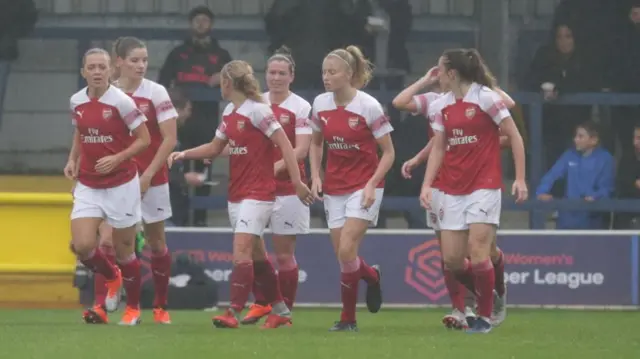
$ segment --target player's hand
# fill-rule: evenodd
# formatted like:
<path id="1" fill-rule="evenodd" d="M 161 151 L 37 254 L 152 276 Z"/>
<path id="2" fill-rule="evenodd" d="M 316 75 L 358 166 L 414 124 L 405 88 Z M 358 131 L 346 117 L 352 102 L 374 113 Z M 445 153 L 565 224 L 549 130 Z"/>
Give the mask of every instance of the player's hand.
<path id="1" fill-rule="evenodd" d="M 188 185 L 194 187 L 199 187 L 203 185 L 204 183 L 205 176 L 201 173 L 193 172 L 188 172 L 184 174 L 184 176 L 185 180 Z"/>
<path id="2" fill-rule="evenodd" d="M 419 198 L 421 206 L 427 210 L 431 210 L 432 194 L 432 188 L 429 186 L 423 186 L 421 190 L 420 196 Z"/>
<path id="3" fill-rule="evenodd" d="M 215 73 L 217 74 L 214 74 L 210 77 L 208 82 L 209 86 L 214 87 L 219 85 L 221 77 L 220 78 L 220 73 Z"/>
<path id="4" fill-rule="evenodd" d="M 521 180 L 517 180 L 513 183 L 512 188 L 512 193 L 516 198 L 516 203 L 521 203 L 527 200 L 528 198 L 528 190 L 525 181 Z"/>
<path id="5" fill-rule="evenodd" d="M 583 199 L 588 202 L 593 202 L 595 200 L 594 197 L 588 196 Z"/>
<path id="6" fill-rule="evenodd" d="M 107 174 L 114 170 L 122 161 L 118 155 L 112 155 L 106 156 L 101 158 L 96 162 L 95 169 L 98 173 Z"/>
<path id="7" fill-rule="evenodd" d="M 284 170 L 285 170 L 286 167 L 283 161 L 278 161 L 274 163 L 274 171 L 275 175 L 277 175 Z"/>
<path id="8" fill-rule="evenodd" d="M 368 210 L 374 203 L 376 199 L 375 188 L 376 190 L 375 186 L 368 182 L 363 191 L 363 194 L 361 202 L 361 207 Z"/>
<path id="9" fill-rule="evenodd" d="M 183 151 L 181 152 L 174 152 L 169 155 L 167 159 L 168 167 L 171 168 L 175 162 L 183 160 L 185 157 L 185 152 Z"/>
<path id="10" fill-rule="evenodd" d="M 639 179 L 635 181 L 635 187 L 640 190 L 640 179 Z"/>
<path id="11" fill-rule="evenodd" d="M 321 201 L 323 200 L 322 195 L 322 180 L 319 178 L 317 178 L 312 180 L 312 182 L 311 191 L 314 198 L 314 200 Z"/>
<path id="12" fill-rule="evenodd" d="M 142 197 L 147 192 L 151 184 L 151 181 L 152 177 L 148 175 L 143 173 L 143 175 L 141 175 L 139 180 L 140 184 L 140 190 Z"/>
<path id="13" fill-rule="evenodd" d="M 538 200 L 547 202 L 553 200 L 553 196 L 549 194 L 541 194 L 537 196 Z"/>
<path id="14" fill-rule="evenodd" d="M 73 161 L 68 161 L 63 170 L 64 174 L 67 179 L 75 181 L 77 177 L 77 172 L 76 163 Z"/>
<path id="15" fill-rule="evenodd" d="M 212 164 L 213 160 L 212 162 L 212 159 L 205 159 L 204 158 L 203 163 L 208 166 Z"/>
<path id="16" fill-rule="evenodd" d="M 403 163 L 401 170 L 401 173 L 404 179 L 411 179 L 412 177 L 411 173 L 417 166 L 417 161 L 413 158 Z"/>
<path id="17" fill-rule="evenodd" d="M 312 204 L 314 201 L 314 197 L 311 190 L 301 181 L 299 181 L 295 186 L 297 196 L 304 204 L 308 206 Z"/>

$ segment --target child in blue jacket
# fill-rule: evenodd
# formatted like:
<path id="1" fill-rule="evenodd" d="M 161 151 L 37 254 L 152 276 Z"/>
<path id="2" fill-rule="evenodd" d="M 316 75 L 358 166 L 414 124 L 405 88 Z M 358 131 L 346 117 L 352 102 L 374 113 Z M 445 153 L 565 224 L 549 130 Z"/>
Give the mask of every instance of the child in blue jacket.
<path id="1" fill-rule="evenodd" d="M 549 201 L 554 198 L 549 193 L 554 183 L 561 179 L 566 181 L 565 199 L 581 199 L 587 201 L 593 201 L 611 197 L 614 191 L 614 176 L 615 171 L 614 158 L 609 152 L 600 147 L 600 133 L 595 123 L 587 122 L 577 127 L 574 139 L 575 148 L 569 149 L 558 159 L 554 165 L 543 177 L 536 193 L 538 200 Z M 604 225 L 604 219 L 602 213 L 583 211 L 559 211 L 556 229 L 602 229 Z"/>

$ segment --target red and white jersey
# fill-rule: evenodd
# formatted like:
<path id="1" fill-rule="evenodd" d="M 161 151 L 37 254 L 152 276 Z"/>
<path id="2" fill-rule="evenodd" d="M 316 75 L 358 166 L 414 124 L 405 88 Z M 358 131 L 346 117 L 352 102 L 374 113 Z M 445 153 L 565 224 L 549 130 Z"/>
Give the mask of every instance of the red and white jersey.
<path id="1" fill-rule="evenodd" d="M 146 116 L 147 120 L 146 124 L 149 130 L 151 142 L 148 148 L 134 158 L 140 174 L 146 170 L 151 163 L 163 140 L 159 125 L 160 123 L 179 117 L 164 86 L 150 80 L 143 79 L 140 86 L 133 94 L 129 94 L 135 102 L 139 110 Z M 168 168 L 165 160 L 164 165 L 154 176 L 151 181 L 151 186 L 156 186 L 168 183 Z"/>
<path id="2" fill-rule="evenodd" d="M 511 116 L 499 94 L 489 88 L 473 83 L 463 99 L 457 100 L 453 93 L 449 92 L 432 103 L 429 110 L 429 120 L 434 131 L 444 132 L 447 142 L 447 151 L 442 165 L 446 171 L 446 178 L 441 179 L 439 189 L 446 193 L 454 195 L 462 195 L 469 194 L 479 189 L 502 189 L 502 176 L 499 137 L 500 133 L 499 126 L 502 120 Z"/>
<path id="3" fill-rule="evenodd" d="M 424 93 L 413 96 L 412 100 L 416 106 L 416 113 L 413 114 L 418 114 L 422 115 L 426 118 L 428 118 L 429 108 L 430 104 L 431 104 L 436 100 L 445 94 L 433 92 L 427 92 L 429 93 Z"/>
<path id="4" fill-rule="evenodd" d="M 265 201 L 274 201 L 276 189 L 273 160 L 276 149 L 269 137 L 281 127 L 274 115 L 269 105 L 248 99 L 236 109 L 231 102 L 224 110 L 222 120 L 216 132 L 216 137 L 229 142 L 229 159 L 230 167 L 228 197 L 229 202 L 239 202 L 246 199 L 251 199 Z"/>
<path id="5" fill-rule="evenodd" d="M 296 148 L 296 135 L 312 135 L 312 130 L 308 123 L 307 124 L 311 109 L 311 105 L 304 99 L 296 94 L 292 93 L 280 104 L 271 104 L 268 91 L 262 95 L 265 102 L 270 105 L 275 117 L 281 125 L 293 147 Z M 276 195 L 281 196 L 292 195 L 296 193 L 294 186 L 287 171 L 283 171 L 276 176 Z M 306 183 L 306 177 L 304 161 L 299 161 L 299 168 L 302 181 Z M 279 149 L 274 152 L 274 163 L 282 159 L 282 154 Z"/>
<path id="6" fill-rule="evenodd" d="M 351 103 L 346 106 L 337 106 L 334 101 L 333 93 L 324 93 L 315 98 L 312 108 L 312 115 L 309 123 L 313 130 L 322 133 L 328 147 L 327 160 L 323 188 L 323 192 L 330 195 L 340 195 L 352 193 L 363 188 L 376 171 L 379 161 L 377 139 L 394 131 L 380 103 L 370 95 L 359 90 Z M 379 189 L 384 187 L 384 180 L 378 184 Z"/>
<path id="7" fill-rule="evenodd" d="M 136 176 L 137 168 L 133 160 L 125 160 L 109 174 L 100 174 L 95 170 L 96 162 L 101 158 L 119 153 L 128 148 L 131 143 L 130 132 L 145 122 L 145 117 L 130 97 L 114 86 L 110 86 L 100 99 L 89 98 L 86 87 L 75 94 L 70 98 L 70 108 L 72 115 L 72 122 L 80 134 L 80 167 L 78 175 L 78 181 L 88 187 L 98 189 L 115 187 L 128 182 Z"/>

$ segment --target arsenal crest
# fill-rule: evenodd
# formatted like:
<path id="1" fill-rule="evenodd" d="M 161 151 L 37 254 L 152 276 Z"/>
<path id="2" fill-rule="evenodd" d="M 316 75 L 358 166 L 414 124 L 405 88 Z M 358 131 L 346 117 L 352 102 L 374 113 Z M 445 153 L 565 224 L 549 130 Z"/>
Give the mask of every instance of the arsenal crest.
<path id="1" fill-rule="evenodd" d="M 237 128 L 239 131 L 243 131 L 245 127 L 245 122 L 243 119 L 242 121 L 238 121 L 237 124 Z"/>
<path id="2" fill-rule="evenodd" d="M 348 119 L 348 124 L 351 129 L 356 129 L 357 125 L 358 127 L 359 119 L 356 117 L 352 117 Z"/>
<path id="3" fill-rule="evenodd" d="M 144 103 L 140 103 L 138 107 L 139 107 L 139 109 L 142 113 L 147 114 L 149 110 L 149 103 L 147 102 L 142 102 Z"/>
<path id="4" fill-rule="evenodd" d="M 281 114 L 279 118 L 279 122 L 284 125 L 288 124 L 290 121 L 290 116 L 287 114 Z"/>
<path id="5" fill-rule="evenodd" d="M 465 110 L 465 116 L 469 119 L 473 118 L 475 116 L 476 112 L 475 108 L 471 107 L 470 107 Z"/>
<path id="6" fill-rule="evenodd" d="M 113 113 L 111 108 L 105 108 L 107 109 L 103 109 L 102 114 L 103 119 L 106 120 L 110 119 L 112 117 Z"/>

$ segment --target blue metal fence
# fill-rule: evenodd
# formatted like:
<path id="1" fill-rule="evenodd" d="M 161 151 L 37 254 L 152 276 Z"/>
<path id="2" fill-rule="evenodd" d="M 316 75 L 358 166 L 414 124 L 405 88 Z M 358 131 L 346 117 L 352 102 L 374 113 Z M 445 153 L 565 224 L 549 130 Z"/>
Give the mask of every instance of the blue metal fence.
<path id="1" fill-rule="evenodd" d="M 47 39 L 75 39 L 79 41 L 78 56 L 88 49 L 92 40 L 113 39 L 122 36 L 133 34 L 141 38 L 157 40 L 176 40 L 184 37 L 184 31 L 178 29 L 104 28 L 98 29 L 94 28 L 90 29 L 71 27 L 39 28 L 34 32 L 33 37 Z M 604 200 L 588 203 L 583 201 L 567 200 L 557 200 L 550 202 L 541 202 L 534 199 L 526 203 L 517 205 L 507 197 L 504 201 L 504 209 L 530 212 L 530 226 L 534 229 L 544 229 L 544 211 L 559 210 L 581 210 L 635 212 L 640 212 L 640 201 L 630 200 Z M 539 93 L 513 93 L 512 95 L 519 104 L 529 105 L 528 121 L 530 142 L 528 151 L 532 153 L 529 178 L 530 190 L 533 194 L 544 172 L 542 157 L 543 149 L 542 126 L 542 114 L 543 100 Z M 640 104 L 640 94 L 585 93 L 560 97 L 555 103 L 562 105 L 634 106 Z M 475 45 L 476 31 L 426 31 L 413 31 L 409 41 L 423 41 L 435 43 L 455 43 L 471 47 Z M 253 30 L 222 30 L 216 30 L 216 37 L 224 40 L 267 41 L 265 32 Z M 386 197 L 382 207 L 386 210 L 397 211 L 420 208 L 417 199 Z M 203 198 L 193 198 L 192 208 L 219 209 L 226 208 L 226 199 L 222 197 L 207 197 Z M 191 88 L 188 93 L 192 100 L 216 101 L 220 99 L 219 91 L 206 88 Z M 384 103 L 389 103 L 395 94 L 388 91 L 371 91 L 371 94 Z M 523 38 L 543 39 L 545 32 L 528 31 Z M 299 95 L 311 100 L 317 93 L 303 92 Z"/>

